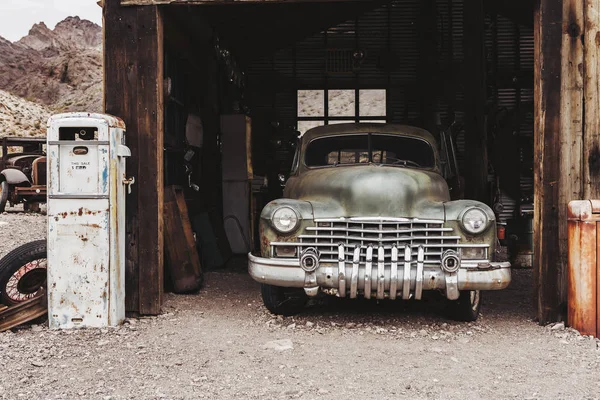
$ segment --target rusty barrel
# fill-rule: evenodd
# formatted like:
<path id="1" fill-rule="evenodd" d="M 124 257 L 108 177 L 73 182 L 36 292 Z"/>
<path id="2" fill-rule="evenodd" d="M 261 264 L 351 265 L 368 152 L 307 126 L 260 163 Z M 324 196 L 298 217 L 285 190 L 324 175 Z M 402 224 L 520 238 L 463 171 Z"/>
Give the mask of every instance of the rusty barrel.
<path id="1" fill-rule="evenodd" d="M 600 306 L 597 291 L 600 281 L 600 268 L 598 268 L 598 252 L 600 245 L 600 237 L 598 233 L 600 226 L 600 200 L 578 200 L 569 202 L 568 210 L 568 324 L 583 334 L 599 337 L 600 317 Z"/>

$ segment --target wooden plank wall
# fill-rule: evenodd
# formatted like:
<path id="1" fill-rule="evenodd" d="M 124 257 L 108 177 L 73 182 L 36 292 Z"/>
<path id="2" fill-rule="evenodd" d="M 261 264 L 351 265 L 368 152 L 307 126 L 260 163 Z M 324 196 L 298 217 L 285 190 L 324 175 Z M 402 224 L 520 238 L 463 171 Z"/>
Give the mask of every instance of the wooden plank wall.
<path id="1" fill-rule="evenodd" d="M 535 298 L 538 311 L 538 319 L 541 324 L 566 318 L 568 248 L 567 243 L 567 203 L 573 199 L 600 199 L 600 155 L 598 49 L 600 43 L 599 24 L 600 0 L 538 0 L 535 12 L 535 114 L 535 175 L 534 258 Z"/>
<path id="2" fill-rule="evenodd" d="M 136 181 L 132 188 L 132 193 L 127 197 L 126 218 L 126 309 L 129 314 L 140 314 L 155 315 L 160 313 L 163 288 L 163 88 L 163 38 L 161 13 L 157 6 L 121 8 L 119 0 L 104 0 L 104 104 L 106 112 L 123 118 L 127 126 L 127 144 L 133 153 L 127 164 L 127 175 L 135 177 Z"/>

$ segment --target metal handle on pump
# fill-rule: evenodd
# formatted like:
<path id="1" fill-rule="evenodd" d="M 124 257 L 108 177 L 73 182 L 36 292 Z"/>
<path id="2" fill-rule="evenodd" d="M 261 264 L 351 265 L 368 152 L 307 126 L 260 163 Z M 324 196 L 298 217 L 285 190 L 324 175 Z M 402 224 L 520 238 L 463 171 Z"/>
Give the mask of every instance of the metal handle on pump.
<path id="1" fill-rule="evenodd" d="M 135 177 L 129 177 L 131 178 L 126 178 L 121 182 L 127 186 L 127 190 L 128 194 L 131 194 L 131 187 L 135 182 Z"/>

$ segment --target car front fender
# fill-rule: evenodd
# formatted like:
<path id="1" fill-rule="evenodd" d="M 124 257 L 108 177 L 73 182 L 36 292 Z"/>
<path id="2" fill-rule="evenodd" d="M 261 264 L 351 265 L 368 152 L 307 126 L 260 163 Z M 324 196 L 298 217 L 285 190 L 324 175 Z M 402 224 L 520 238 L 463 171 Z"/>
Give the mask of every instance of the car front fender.
<path id="1" fill-rule="evenodd" d="M 0 172 L 1 177 L 0 180 L 8 182 L 10 184 L 15 185 L 24 183 L 31 184 L 29 180 L 25 174 L 21 171 L 16 169 L 6 169 Z"/>

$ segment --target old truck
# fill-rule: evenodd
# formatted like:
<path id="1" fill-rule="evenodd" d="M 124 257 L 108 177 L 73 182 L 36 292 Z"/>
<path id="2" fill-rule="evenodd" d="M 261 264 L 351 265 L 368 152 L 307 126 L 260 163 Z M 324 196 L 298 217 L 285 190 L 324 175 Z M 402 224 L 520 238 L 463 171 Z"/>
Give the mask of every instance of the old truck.
<path id="1" fill-rule="evenodd" d="M 46 203 L 46 156 L 44 148 L 46 144 L 46 138 L 5 137 L 0 139 L 0 144 L 2 148 L 2 156 L 0 160 L 0 212 L 4 212 L 7 204 L 14 205 L 24 203 L 25 210 L 37 211 L 40 203 Z"/>
<path id="2" fill-rule="evenodd" d="M 457 320 L 473 321 L 478 317 L 481 304 L 481 291 L 503 289 L 509 285 L 511 278 L 510 263 L 495 261 L 497 239 L 494 213 L 486 204 L 471 200 L 451 200 L 451 167 L 455 159 L 451 140 L 442 134 L 439 141 L 423 129 L 408 126 L 385 124 L 341 124 L 318 127 L 310 130 L 300 139 L 290 177 L 285 186 L 284 197 L 271 202 L 262 211 L 260 221 L 260 254 L 249 254 L 249 274 L 261 284 L 263 304 L 274 314 L 290 315 L 301 311 L 309 296 L 315 296 L 321 292 L 339 297 L 385 299 L 421 299 L 425 291 L 438 291 L 447 298 L 449 314 Z"/>

